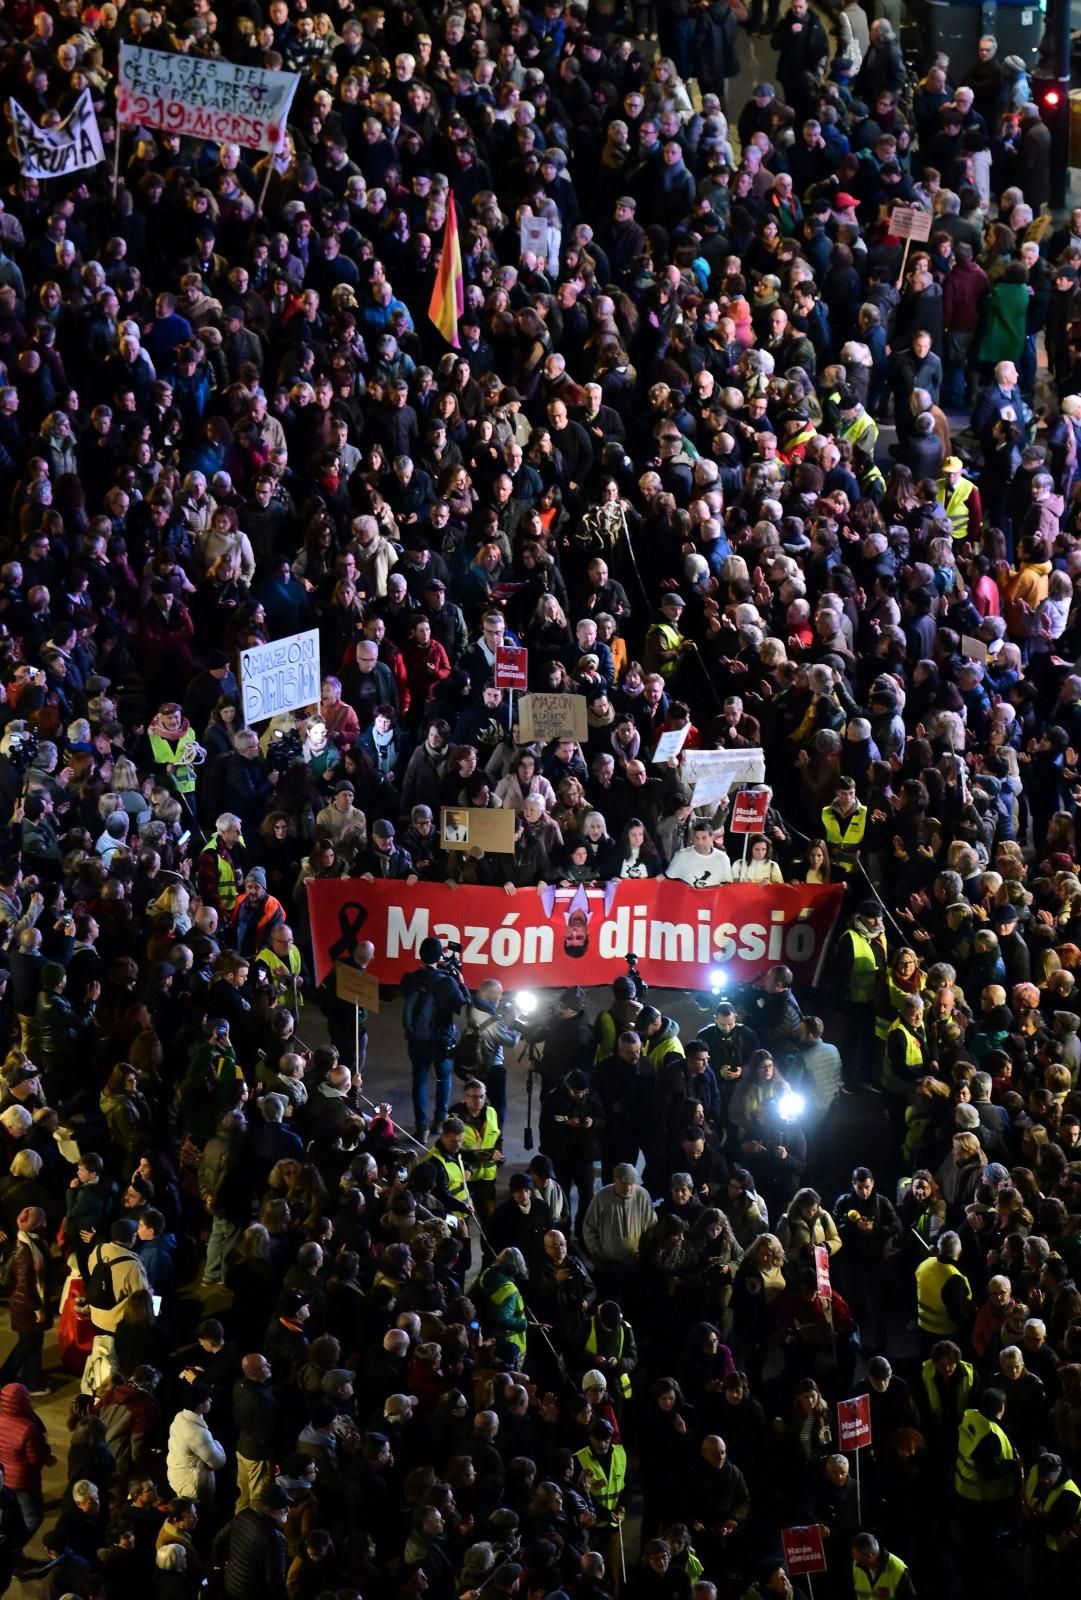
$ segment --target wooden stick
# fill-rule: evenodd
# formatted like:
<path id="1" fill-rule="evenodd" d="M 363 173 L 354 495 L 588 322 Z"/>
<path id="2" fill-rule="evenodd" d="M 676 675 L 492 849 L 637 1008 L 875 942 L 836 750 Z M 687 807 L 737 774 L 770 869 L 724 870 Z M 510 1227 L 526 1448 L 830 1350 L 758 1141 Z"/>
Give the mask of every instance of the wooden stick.
<path id="1" fill-rule="evenodd" d="M 122 125 L 118 120 L 115 130 L 114 155 L 111 189 L 113 203 L 116 203 L 119 178 L 119 168 Z"/>
<path id="2" fill-rule="evenodd" d="M 899 290 L 902 284 L 910 248 L 911 240 L 911 236 L 906 236 L 900 269 L 896 285 Z"/>
<path id="3" fill-rule="evenodd" d="M 267 170 L 257 204 L 256 216 L 262 216 L 271 177 L 273 173 L 276 156 L 280 151 L 281 145 L 278 151 L 268 152 L 268 163 Z"/>

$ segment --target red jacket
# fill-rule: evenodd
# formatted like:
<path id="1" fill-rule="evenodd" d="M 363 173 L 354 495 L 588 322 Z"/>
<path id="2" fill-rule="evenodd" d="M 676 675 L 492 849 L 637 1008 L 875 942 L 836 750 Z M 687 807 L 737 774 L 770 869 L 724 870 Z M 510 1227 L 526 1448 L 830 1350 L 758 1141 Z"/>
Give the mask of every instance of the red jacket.
<path id="1" fill-rule="evenodd" d="M 34 1413 L 28 1389 L 20 1383 L 9 1383 L 0 1390 L 0 1463 L 3 1467 L 5 1486 L 14 1491 L 40 1492 L 43 1469 L 50 1454 L 44 1425 Z"/>

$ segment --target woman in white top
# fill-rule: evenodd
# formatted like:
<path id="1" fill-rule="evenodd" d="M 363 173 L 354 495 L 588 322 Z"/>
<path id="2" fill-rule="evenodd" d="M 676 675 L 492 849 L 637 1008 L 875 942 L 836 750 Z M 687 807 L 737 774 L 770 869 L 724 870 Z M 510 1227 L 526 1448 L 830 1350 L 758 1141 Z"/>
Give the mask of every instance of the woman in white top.
<path id="1" fill-rule="evenodd" d="M 771 842 L 762 835 L 753 835 L 750 840 L 747 859 L 738 858 L 734 861 L 732 869 L 733 881 L 758 884 L 782 884 L 784 879 L 781 869 L 774 859 Z"/>

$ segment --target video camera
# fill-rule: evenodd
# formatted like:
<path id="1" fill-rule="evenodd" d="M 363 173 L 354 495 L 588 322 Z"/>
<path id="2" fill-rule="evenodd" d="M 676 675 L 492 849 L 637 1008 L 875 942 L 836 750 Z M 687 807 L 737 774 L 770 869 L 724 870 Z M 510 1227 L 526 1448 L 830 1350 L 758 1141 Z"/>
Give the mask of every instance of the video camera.
<path id="1" fill-rule="evenodd" d="M 649 986 L 640 972 L 638 965 L 638 956 L 632 951 L 628 951 L 624 957 L 628 970 L 627 974 L 634 986 L 636 999 L 641 1001 L 648 992 Z"/>
<path id="2" fill-rule="evenodd" d="M 444 946 L 444 954 L 438 965 L 440 970 L 444 971 L 460 979 L 462 975 L 461 960 L 463 949 L 461 942 L 447 941 Z"/>
<path id="3" fill-rule="evenodd" d="M 272 767 L 277 770 L 290 762 L 302 760 L 302 742 L 299 734 L 295 728 L 279 728 L 273 730 L 267 756 Z"/>

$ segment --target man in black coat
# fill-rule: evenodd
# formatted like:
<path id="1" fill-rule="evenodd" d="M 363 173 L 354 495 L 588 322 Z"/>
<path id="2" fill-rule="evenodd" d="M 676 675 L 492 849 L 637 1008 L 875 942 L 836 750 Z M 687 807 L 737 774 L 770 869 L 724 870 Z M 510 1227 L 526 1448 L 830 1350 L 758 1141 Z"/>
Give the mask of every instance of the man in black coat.
<path id="1" fill-rule="evenodd" d="M 271 1365 L 262 1354 L 252 1353 L 244 1356 L 241 1365 L 242 1375 L 233 1390 L 233 1416 L 238 1432 L 236 1451 L 238 1494 L 236 1513 L 240 1514 L 259 1502 L 264 1490 L 273 1485 L 277 1446 L 279 1406 L 269 1381 L 272 1375 Z"/>
<path id="2" fill-rule="evenodd" d="M 214 1540 L 215 1564 L 224 1561 L 224 1591 L 229 1600 L 251 1600 L 251 1596 L 259 1596 L 261 1600 L 287 1600 L 286 1574 L 287 1570 L 286 1541 L 282 1530 L 287 1520 L 289 1500 L 284 1490 L 272 1483 L 265 1490 L 255 1505 L 239 1512 Z"/>
<path id="3" fill-rule="evenodd" d="M 809 0 L 792 0 L 791 9 L 773 30 L 770 42 L 773 49 L 778 51 L 779 57 L 776 76 L 784 91 L 784 99 L 789 105 L 798 106 L 806 100 L 805 75 L 815 73 L 820 63 L 829 57 L 829 45 L 825 31 L 817 15 L 810 10 Z"/>
<path id="4" fill-rule="evenodd" d="M 547 1203 L 534 1194 L 532 1181 L 524 1172 L 511 1176 L 509 1198 L 496 1207 L 491 1218 L 488 1231 L 492 1246 L 497 1251 L 514 1247 L 521 1251 L 531 1271 L 539 1269 L 544 1261 L 544 1235 L 552 1226 L 551 1213 Z"/>

